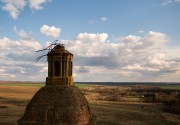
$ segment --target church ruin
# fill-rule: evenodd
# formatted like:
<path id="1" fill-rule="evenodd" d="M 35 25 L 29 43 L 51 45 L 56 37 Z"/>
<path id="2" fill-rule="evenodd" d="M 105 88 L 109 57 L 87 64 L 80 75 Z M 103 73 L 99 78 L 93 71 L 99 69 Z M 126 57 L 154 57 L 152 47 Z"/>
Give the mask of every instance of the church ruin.
<path id="1" fill-rule="evenodd" d="M 74 85 L 72 73 L 73 61 L 73 54 L 69 53 L 62 44 L 58 43 L 51 45 L 48 53 L 39 57 L 38 56 L 38 60 L 44 56 L 47 56 L 48 62 L 48 76 L 46 79 L 46 85 L 43 87 L 36 93 L 27 106 L 24 115 L 18 121 L 18 125 L 95 125 L 96 123 L 96 118 L 91 111 L 88 102 L 83 94 L 80 90 L 79 88 Z M 53 47 L 51 46 L 54 45 Z"/>

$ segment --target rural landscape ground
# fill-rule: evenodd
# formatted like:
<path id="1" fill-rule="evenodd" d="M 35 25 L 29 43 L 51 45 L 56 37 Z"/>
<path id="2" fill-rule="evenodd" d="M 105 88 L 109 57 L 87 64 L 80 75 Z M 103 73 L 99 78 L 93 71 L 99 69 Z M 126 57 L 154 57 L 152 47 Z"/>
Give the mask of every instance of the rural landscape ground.
<path id="1" fill-rule="evenodd" d="M 79 87 L 85 95 L 90 104 L 92 111 L 96 115 L 97 119 L 97 125 L 180 125 L 180 114 L 177 112 L 173 112 L 173 110 L 166 110 L 169 109 L 173 109 L 174 107 L 168 108 L 167 102 L 175 102 L 180 98 L 179 94 L 180 88 L 179 84 L 157 86 L 147 85 L 112 85 L 78 84 L 74 84 Z M 7 82 L 5 83 L 1 82 L 0 85 L 0 125 L 17 125 L 17 121 L 23 114 L 27 104 L 33 96 L 44 84 L 42 83 L 29 83 Z M 178 112 L 180 106 L 179 103 L 173 103 Z M 164 91 L 169 94 L 165 95 Z M 166 104 L 164 101 L 165 98 Z"/>

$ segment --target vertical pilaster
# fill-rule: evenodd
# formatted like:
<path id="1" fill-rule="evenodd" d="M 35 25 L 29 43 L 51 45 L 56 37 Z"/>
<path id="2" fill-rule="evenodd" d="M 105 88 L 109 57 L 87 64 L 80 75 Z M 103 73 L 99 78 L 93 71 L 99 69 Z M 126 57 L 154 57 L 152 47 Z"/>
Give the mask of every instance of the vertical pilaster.
<path id="1" fill-rule="evenodd" d="M 70 74 L 72 77 L 72 62 L 70 62 L 70 68 L 71 66 Z"/>
<path id="2" fill-rule="evenodd" d="M 71 74 L 71 69 L 70 60 L 68 63 L 69 67 L 68 65 L 69 68 L 68 71 L 68 75 L 70 78 Z"/>

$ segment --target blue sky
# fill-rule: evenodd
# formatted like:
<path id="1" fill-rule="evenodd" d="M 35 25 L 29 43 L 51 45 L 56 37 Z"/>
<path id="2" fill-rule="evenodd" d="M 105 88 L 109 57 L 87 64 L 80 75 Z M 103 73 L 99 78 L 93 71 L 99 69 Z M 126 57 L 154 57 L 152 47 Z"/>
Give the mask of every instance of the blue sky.
<path id="1" fill-rule="evenodd" d="M 18 2 L 14 0 L 0 0 L 0 59 L 2 60 L 0 64 L 0 80 L 31 80 L 43 81 L 47 75 L 47 63 L 44 59 L 37 64 L 34 64 L 33 60 L 38 54 L 33 52 L 37 49 L 40 49 L 48 45 L 48 43 L 56 39 L 61 39 L 69 51 L 75 54 L 74 65 L 74 73 L 75 81 L 149 81 L 165 81 L 180 82 L 180 58 L 179 54 L 180 50 L 180 0 L 151 0 L 147 1 L 143 0 L 81 0 L 72 1 L 74 0 L 18 0 Z"/>

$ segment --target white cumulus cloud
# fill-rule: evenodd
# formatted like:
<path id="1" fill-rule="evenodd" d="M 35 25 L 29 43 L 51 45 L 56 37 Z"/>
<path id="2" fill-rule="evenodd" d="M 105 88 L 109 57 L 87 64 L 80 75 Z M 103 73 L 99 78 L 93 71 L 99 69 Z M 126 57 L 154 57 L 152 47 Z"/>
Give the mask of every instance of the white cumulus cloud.
<path id="1" fill-rule="evenodd" d="M 165 34 L 158 32 L 151 31 L 144 37 L 144 41 L 155 44 L 163 44 L 167 42 L 168 42 L 168 36 Z"/>
<path id="2" fill-rule="evenodd" d="M 42 49 L 42 45 L 31 37 L 31 39 L 23 39 L 24 37 L 24 35 L 20 35 L 21 33 L 21 29 L 20 31 L 15 30 L 19 33 L 20 39 L 18 40 L 14 40 L 10 38 L 6 37 L 0 38 L 0 56 L 1 60 L 0 65 L 0 79 L 3 80 L 33 80 L 33 78 L 39 79 L 40 81 L 39 77 L 43 78 L 42 77 L 40 71 L 45 71 L 43 70 L 46 66 L 46 64 L 39 62 L 41 63 L 36 64 L 34 61 L 34 60 L 38 55 L 39 54 L 34 51 L 41 49 Z M 37 74 L 39 74 L 41 75 L 37 77 Z M 25 32 L 23 29 L 22 31 Z"/>
<path id="3" fill-rule="evenodd" d="M 43 5 L 46 3 L 52 1 L 50 0 L 0 0 L 4 5 L 0 8 L 3 10 L 7 11 L 9 13 L 10 17 L 14 19 L 18 19 L 19 14 L 22 12 L 25 7 L 25 6 L 29 5 L 30 8 L 34 10 L 39 10 L 43 9 Z"/>
<path id="4" fill-rule="evenodd" d="M 61 30 L 61 29 L 54 26 L 43 25 L 40 29 L 40 32 L 45 35 L 48 36 L 56 37 L 60 36 Z"/>
<path id="5" fill-rule="evenodd" d="M 2 9 L 9 12 L 9 14 L 13 19 L 17 19 L 19 14 L 21 10 L 23 10 L 26 5 L 26 1 L 24 0 L 1 0 L 4 4 L 4 6 L 2 6 Z"/>
<path id="6" fill-rule="evenodd" d="M 16 28 L 16 26 L 14 26 L 13 31 L 17 34 L 18 34 L 19 37 L 24 40 L 29 40 L 33 39 L 30 34 L 31 33 L 28 33 L 22 29 L 18 31 Z"/>
<path id="7" fill-rule="evenodd" d="M 79 33 L 77 36 L 77 40 L 86 41 L 93 42 L 97 41 L 98 42 L 105 42 L 107 40 L 108 36 L 108 34 L 106 33 L 97 34 L 89 33 Z"/>
<path id="8" fill-rule="evenodd" d="M 49 0 L 29 0 L 30 6 L 29 4 L 30 8 L 37 10 L 43 9 L 43 6 L 41 5 L 46 4 L 44 3 L 51 1 Z"/>

